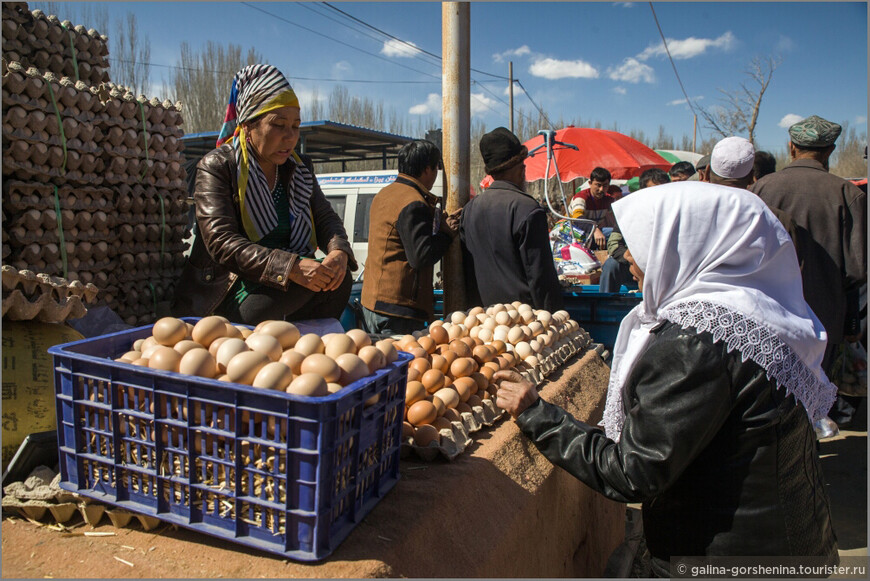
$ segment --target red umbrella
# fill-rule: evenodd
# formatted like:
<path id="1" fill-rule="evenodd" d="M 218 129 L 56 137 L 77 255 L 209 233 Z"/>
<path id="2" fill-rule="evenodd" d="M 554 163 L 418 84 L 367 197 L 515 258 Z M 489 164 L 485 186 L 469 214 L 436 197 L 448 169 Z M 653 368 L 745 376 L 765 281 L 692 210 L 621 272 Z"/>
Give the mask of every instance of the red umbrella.
<path id="1" fill-rule="evenodd" d="M 595 167 L 602 167 L 610 171 L 613 179 L 629 179 L 639 175 L 648 169 L 657 168 L 667 171 L 673 165 L 652 149 L 638 141 L 618 132 L 600 129 L 569 127 L 555 132 L 549 171 L 546 175 L 548 162 L 546 149 L 543 135 L 539 135 L 524 143 L 531 153 L 525 161 L 526 169 L 526 180 L 530 182 L 555 176 L 557 165 L 560 181 L 569 182 L 580 177 L 587 177 Z"/>

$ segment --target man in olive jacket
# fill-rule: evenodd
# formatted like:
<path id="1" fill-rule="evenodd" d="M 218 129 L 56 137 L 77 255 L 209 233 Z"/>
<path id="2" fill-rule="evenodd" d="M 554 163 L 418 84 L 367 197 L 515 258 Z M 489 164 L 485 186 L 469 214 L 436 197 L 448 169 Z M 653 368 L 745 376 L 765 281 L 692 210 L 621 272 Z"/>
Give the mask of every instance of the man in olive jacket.
<path id="1" fill-rule="evenodd" d="M 525 192 L 525 166 L 523 162 L 529 152 L 507 128 L 500 127 L 481 137 L 480 148 L 486 171 L 495 180 L 485 192 L 475 197 L 464 207 L 460 227 L 460 236 L 467 250 L 464 261 L 468 275 L 466 281 L 471 288 L 476 284 L 482 306 L 519 300 L 537 309 L 555 311 L 563 308 L 563 300 L 550 246 L 546 212 L 537 201 Z"/>
<path id="2" fill-rule="evenodd" d="M 441 153 L 430 141 L 418 140 L 405 145 L 398 154 L 398 178 L 375 196 L 370 209 L 368 251 L 365 267 L 361 300 L 364 321 L 371 333 L 404 334 L 424 328 L 433 316 L 434 303 L 433 290 L 433 269 L 436 262 L 441 259 L 458 232 L 458 212 L 447 217 L 436 205 L 438 200 L 430 192 L 441 166 Z"/>
<path id="3" fill-rule="evenodd" d="M 841 131 L 841 126 L 814 115 L 789 127 L 789 151 L 792 161 L 788 166 L 759 180 L 751 189 L 770 207 L 788 212 L 807 241 L 799 250 L 805 299 L 828 332 L 828 345 L 822 367 L 830 375 L 838 345 L 844 341 L 844 327 L 850 311 L 857 311 L 857 289 L 867 281 L 867 197 L 857 186 L 828 172 L 828 161 L 835 147 L 835 142 Z M 848 424 L 855 409 L 848 400 L 840 396 L 829 414 L 831 419 L 842 425 Z"/>

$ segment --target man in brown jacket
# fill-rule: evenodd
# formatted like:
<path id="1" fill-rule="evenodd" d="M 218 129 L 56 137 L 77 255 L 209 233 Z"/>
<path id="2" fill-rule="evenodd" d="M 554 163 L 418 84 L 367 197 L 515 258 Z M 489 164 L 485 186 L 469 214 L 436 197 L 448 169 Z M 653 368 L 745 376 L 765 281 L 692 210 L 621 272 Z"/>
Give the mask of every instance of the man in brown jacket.
<path id="1" fill-rule="evenodd" d="M 398 154 L 398 177 L 394 182 L 381 190 L 373 199 L 370 210 L 368 253 L 365 267 L 361 300 L 364 321 L 370 333 L 404 334 L 424 328 L 433 316 L 433 265 L 441 259 L 458 232 L 459 211 L 448 216 L 436 205 L 438 201 L 430 191 L 442 166 L 440 150 L 432 143 L 423 139 L 406 144 Z"/>

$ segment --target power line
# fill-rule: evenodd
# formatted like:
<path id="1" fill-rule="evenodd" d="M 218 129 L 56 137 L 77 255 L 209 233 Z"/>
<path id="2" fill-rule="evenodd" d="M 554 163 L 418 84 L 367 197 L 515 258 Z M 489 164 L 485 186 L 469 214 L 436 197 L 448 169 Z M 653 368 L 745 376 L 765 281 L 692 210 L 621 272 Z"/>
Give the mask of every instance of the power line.
<path id="1" fill-rule="evenodd" d="M 689 107 L 695 117 L 697 117 L 697 114 L 689 97 L 684 87 L 674 62 L 669 50 L 667 43 L 652 3 L 650 0 L 649 5 L 651 10 L 665 49 L 668 57 L 673 69 L 679 85 Z"/>
<path id="2" fill-rule="evenodd" d="M 298 24 L 280 16 L 246 2 L 241 3 L 250 8 L 263 13 L 290 25 L 307 31 L 318 36 L 331 40 L 337 43 L 376 58 L 407 69 L 423 75 L 435 78 L 440 80 L 440 77 L 424 72 L 380 56 L 376 54 L 369 52 L 314 30 Z"/>
<path id="3" fill-rule="evenodd" d="M 547 123 L 548 127 L 553 128 L 552 123 L 544 112 L 542 108 L 538 106 L 529 93 L 518 79 L 515 79 L 515 81 L 520 87 L 526 95 L 530 101 Z"/>

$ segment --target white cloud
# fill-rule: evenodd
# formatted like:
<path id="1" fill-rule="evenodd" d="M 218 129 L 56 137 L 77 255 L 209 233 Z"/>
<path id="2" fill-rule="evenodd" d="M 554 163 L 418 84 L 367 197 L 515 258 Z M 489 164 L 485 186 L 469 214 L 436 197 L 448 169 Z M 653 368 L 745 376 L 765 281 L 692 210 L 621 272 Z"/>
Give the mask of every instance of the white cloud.
<path id="1" fill-rule="evenodd" d="M 498 102 L 482 93 L 472 93 L 470 96 L 470 109 L 472 115 L 489 113 L 493 112 L 493 108 Z"/>
<path id="2" fill-rule="evenodd" d="M 631 8 L 635 5 L 634 4 L 633 2 L 614 2 L 614 6 L 626 8 Z"/>
<path id="3" fill-rule="evenodd" d="M 685 99 L 680 99 L 671 101 L 666 104 L 669 106 L 674 106 L 683 105 L 687 104 L 687 99 L 683 98 Z M 703 100 L 704 96 L 693 97 L 693 102 L 697 102 L 698 101 Z"/>
<path id="4" fill-rule="evenodd" d="M 426 102 L 412 106 L 409 110 L 409 114 L 418 115 L 441 114 L 442 99 L 440 94 L 430 93 L 427 97 Z"/>
<path id="5" fill-rule="evenodd" d="M 642 81 L 648 83 L 653 83 L 655 80 L 654 70 L 649 66 L 640 62 L 636 58 L 627 57 L 620 66 L 608 68 L 608 77 L 613 80 L 634 83 L 638 83 Z"/>
<path id="6" fill-rule="evenodd" d="M 421 53 L 414 43 L 398 41 L 399 40 L 390 39 L 385 42 L 380 52 L 384 55 L 390 57 L 411 58 Z"/>
<path id="7" fill-rule="evenodd" d="M 787 128 L 805 118 L 801 115 L 793 114 L 787 114 L 779 121 L 778 125 L 783 128 Z"/>
<path id="8" fill-rule="evenodd" d="M 625 95 L 627 92 L 625 88 L 620 86 L 618 86 L 613 88 L 613 92 L 618 94 L 621 95 Z"/>
<path id="9" fill-rule="evenodd" d="M 515 97 L 516 97 L 525 93 L 522 87 L 516 82 L 514 82 L 513 93 Z M 506 85 L 501 93 L 506 97 L 509 97 L 510 93 L 510 88 Z"/>
<path id="10" fill-rule="evenodd" d="M 496 62 L 502 62 L 512 57 L 518 57 L 527 55 L 531 53 L 530 49 L 526 44 L 516 49 L 509 50 L 493 55 L 493 60 Z"/>
<path id="11" fill-rule="evenodd" d="M 560 60 L 549 58 L 542 58 L 534 62 L 529 69 L 529 73 L 536 77 L 540 77 L 552 80 L 566 78 L 598 78 L 599 74 L 598 70 L 590 64 L 580 60 L 570 61 Z"/>
<path id="12" fill-rule="evenodd" d="M 867 122 L 867 117 L 865 116 L 857 116 L 855 119 L 855 123 L 860 125 L 861 124 L 866 124 Z"/>
<path id="13" fill-rule="evenodd" d="M 339 61 L 333 65 L 332 70 L 333 76 L 339 77 L 343 75 L 352 71 L 352 67 L 349 62 L 345 61 Z"/>
<path id="14" fill-rule="evenodd" d="M 778 52 L 790 52 L 795 49 L 795 45 L 794 41 L 790 38 L 784 35 L 780 35 L 775 47 Z"/>
<path id="15" fill-rule="evenodd" d="M 693 58 L 713 49 L 725 51 L 731 50 L 736 44 L 736 37 L 729 31 L 715 39 L 708 39 L 691 37 L 681 40 L 667 39 L 667 47 L 672 57 L 678 60 Z M 667 57 L 667 51 L 662 42 L 650 46 L 638 55 L 638 59 L 644 61 L 654 56 Z"/>
<path id="16" fill-rule="evenodd" d="M 315 101 L 326 102 L 328 97 L 316 88 L 312 89 L 308 89 L 295 84 L 293 87 L 299 101 L 301 107 L 305 109 L 311 106 Z"/>

